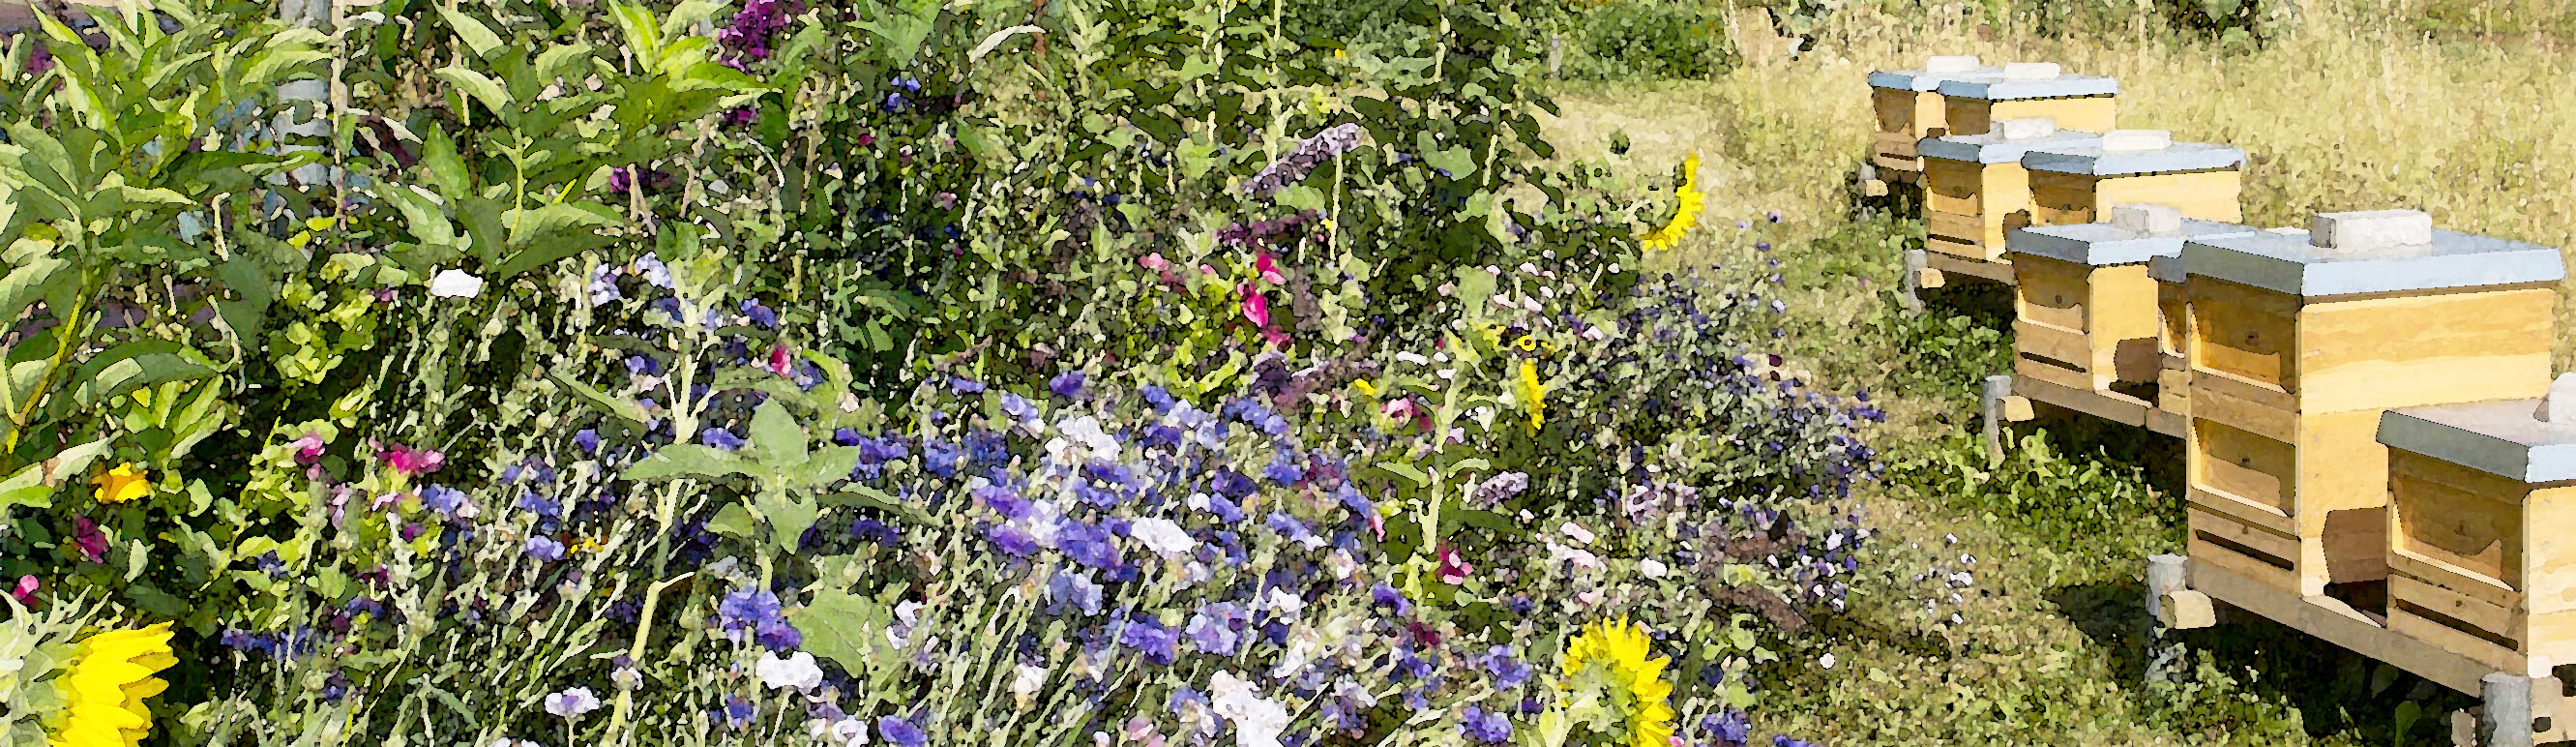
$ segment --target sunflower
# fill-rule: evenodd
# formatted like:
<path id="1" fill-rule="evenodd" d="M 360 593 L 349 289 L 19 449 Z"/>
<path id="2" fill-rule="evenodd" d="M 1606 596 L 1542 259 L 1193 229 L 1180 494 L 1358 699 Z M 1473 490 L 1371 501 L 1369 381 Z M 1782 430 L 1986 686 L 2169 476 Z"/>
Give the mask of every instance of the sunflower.
<path id="1" fill-rule="evenodd" d="M 151 713 L 142 700 L 162 693 L 168 683 L 152 675 L 177 664 L 171 649 L 169 624 L 165 622 L 140 629 L 109 630 L 92 635 L 80 643 L 74 661 L 60 683 L 67 701 L 55 719 L 50 747 L 135 747 L 151 730 Z"/>
<path id="2" fill-rule="evenodd" d="M 1641 237 L 1644 247 L 1650 250 L 1670 249 L 1676 247 L 1681 239 L 1696 223 L 1705 203 L 1705 197 L 1696 186 L 1700 161 L 1699 156 L 1694 150 L 1683 162 L 1683 179 L 1675 194 L 1677 205 L 1675 215 L 1665 225 Z"/>
<path id="3" fill-rule="evenodd" d="M 1586 627 L 1568 646 L 1564 660 L 1564 673 L 1569 684 L 1591 667 L 1599 667 L 1614 690 L 1605 694 L 1622 707 L 1631 736 L 1630 747 L 1667 747 L 1674 733 L 1674 712 L 1667 702 L 1673 686 L 1661 676 L 1670 658 L 1653 655 L 1646 629 L 1623 618 L 1602 621 Z"/>

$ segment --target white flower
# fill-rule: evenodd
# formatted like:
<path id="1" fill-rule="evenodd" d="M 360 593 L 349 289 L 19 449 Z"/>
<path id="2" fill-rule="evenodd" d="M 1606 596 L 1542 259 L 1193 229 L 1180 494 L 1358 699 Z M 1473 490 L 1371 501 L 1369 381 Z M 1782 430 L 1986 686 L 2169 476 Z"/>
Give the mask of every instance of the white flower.
<path id="1" fill-rule="evenodd" d="M 773 689 L 792 689 L 800 691 L 810 691 L 820 687 L 823 674 L 813 656 L 809 652 L 799 651 L 792 656 L 782 659 L 773 652 L 764 652 L 755 666 L 755 675 L 767 686 Z"/>
<path id="2" fill-rule="evenodd" d="M 1197 547 L 1197 542 L 1178 523 L 1159 517 L 1151 517 L 1136 520 L 1131 526 L 1130 537 L 1142 543 L 1147 549 L 1156 553 L 1169 556 L 1187 553 Z"/>
<path id="3" fill-rule="evenodd" d="M 1826 653 L 1820 658 L 1819 662 L 1822 667 L 1826 669 L 1832 669 L 1836 663 L 1836 657 L 1831 653 Z"/>
<path id="4" fill-rule="evenodd" d="M 1430 361 L 1426 357 L 1414 352 L 1407 351 L 1397 353 L 1395 357 L 1401 361 L 1418 365 L 1427 365 Z"/>
<path id="5" fill-rule="evenodd" d="M 429 285 L 429 294 L 435 297 L 473 298 L 477 296 L 484 283 L 481 278 L 458 269 L 447 269 L 434 276 Z"/>
<path id="6" fill-rule="evenodd" d="M 1011 690 L 1016 700 L 1024 704 L 1031 702 L 1034 697 L 1047 681 L 1049 671 L 1042 667 L 1024 664 L 1016 666 Z"/>
<path id="7" fill-rule="evenodd" d="M 545 709 L 548 713 L 570 720 L 575 720 L 586 714 L 599 708 L 601 704 L 591 690 L 585 687 L 578 687 L 547 695 L 544 700 Z"/>
<path id="8" fill-rule="evenodd" d="M 862 747 L 869 743 L 867 722 L 857 717 L 846 717 L 830 725 L 829 736 L 846 747 Z"/>
<path id="9" fill-rule="evenodd" d="M 1278 587 L 1271 587 L 1263 597 L 1270 609 L 1279 613 L 1286 617 L 1294 618 L 1304 607 L 1305 603 L 1301 598 Z"/>
<path id="10" fill-rule="evenodd" d="M 1665 564 L 1652 558 L 1640 560 L 1640 571 L 1649 578 L 1663 578 L 1668 569 Z"/>
<path id="11" fill-rule="evenodd" d="M 1228 672 L 1220 671 L 1211 679 L 1212 709 L 1233 724 L 1236 730 L 1236 747 L 1281 747 L 1280 736 L 1289 723 L 1289 713 L 1281 704 L 1260 697 L 1251 683 L 1238 679 Z"/>
<path id="12" fill-rule="evenodd" d="M 1577 544 L 1590 545 L 1596 538 L 1595 534 L 1587 529 L 1571 521 L 1564 523 L 1559 530 L 1567 537 L 1573 539 Z"/>
<path id="13" fill-rule="evenodd" d="M 1580 569 L 1597 570 L 1601 568 L 1602 564 L 1598 557 L 1588 551 L 1552 543 L 1548 543 L 1552 562 L 1571 562 Z"/>

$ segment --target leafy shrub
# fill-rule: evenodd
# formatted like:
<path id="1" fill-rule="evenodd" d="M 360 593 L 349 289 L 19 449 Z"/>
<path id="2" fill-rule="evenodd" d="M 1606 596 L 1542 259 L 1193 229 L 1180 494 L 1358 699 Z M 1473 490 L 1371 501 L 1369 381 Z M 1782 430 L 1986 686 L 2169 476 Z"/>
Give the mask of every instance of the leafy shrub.
<path id="1" fill-rule="evenodd" d="M 1731 64 L 1732 49 L 1727 40 L 1727 19 L 1717 7 L 1683 0 L 1611 0 L 1583 9 L 1574 39 L 1568 41 L 1567 71 L 1568 77 L 1599 79 L 1642 77 L 1655 78 L 1706 78 Z"/>

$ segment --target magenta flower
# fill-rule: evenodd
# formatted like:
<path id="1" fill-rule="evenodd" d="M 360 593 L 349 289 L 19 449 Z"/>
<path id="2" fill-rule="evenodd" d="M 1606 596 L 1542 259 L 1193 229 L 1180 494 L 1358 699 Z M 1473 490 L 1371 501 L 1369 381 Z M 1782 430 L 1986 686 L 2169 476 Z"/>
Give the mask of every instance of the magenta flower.
<path id="1" fill-rule="evenodd" d="M 1285 278 L 1277 267 L 1272 255 L 1265 250 L 1257 254 L 1256 265 L 1261 277 L 1265 282 L 1275 285 L 1285 285 Z"/>
<path id="2" fill-rule="evenodd" d="M 1443 582 L 1455 585 L 1463 583 L 1474 572 L 1474 567 L 1463 560 L 1453 548 L 1444 545 L 1437 550 L 1436 555 L 1439 564 L 1435 575 Z"/>
<path id="3" fill-rule="evenodd" d="M 22 604 L 33 604 L 33 594 L 40 588 L 41 584 L 37 578 L 31 575 L 23 575 L 8 593 Z"/>
<path id="4" fill-rule="evenodd" d="M 1243 295 L 1241 306 L 1246 318 L 1255 326 L 1265 328 L 1270 325 L 1270 317 L 1266 297 L 1255 291 L 1252 285 L 1247 282 L 1240 287 L 1239 292 Z"/>
<path id="5" fill-rule="evenodd" d="M 417 449 L 399 444 L 392 444 L 379 451 L 376 457 L 398 472 L 407 476 L 415 476 L 438 471 L 444 466 L 444 455 L 433 449 Z"/>
<path id="6" fill-rule="evenodd" d="M 787 346 L 783 344 L 774 346 L 769 357 L 769 369 L 774 373 L 782 377 L 792 377 L 792 357 Z"/>
<path id="7" fill-rule="evenodd" d="M 92 563 L 103 562 L 108 543 L 103 533 L 94 522 L 85 516 L 75 516 L 73 539 L 75 544 L 86 559 Z"/>

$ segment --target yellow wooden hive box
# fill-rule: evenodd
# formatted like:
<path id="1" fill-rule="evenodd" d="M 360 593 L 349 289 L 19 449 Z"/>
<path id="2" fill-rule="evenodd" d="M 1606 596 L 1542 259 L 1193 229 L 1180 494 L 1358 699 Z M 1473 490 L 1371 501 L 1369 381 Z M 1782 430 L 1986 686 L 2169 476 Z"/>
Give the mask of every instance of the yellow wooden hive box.
<path id="1" fill-rule="evenodd" d="M 2111 392 L 2115 385 L 2155 383 L 2159 366 L 2158 349 L 2163 327 L 2157 302 L 2159 283 L 2149 275 L 2149 261 L 2178 256 L 2187 240 L 2253 233 L 2255 229 L 2233 224 L 2184 219 L 2169 205 L 2135 205 L 2116 208 L 2109 222 L 2021 228 L 2010 233 L 2011 260 L 2017 280 L 2015 318 L 2016 375 L 2057 385 L 2129 399 L 2136 397 Z"/>
<path id="2" fill-rule="evenodd" d="M 2184 415 L 2189 412 L 2190 366 L 2186 354 L 2189 329 L 2185 289 L 2186 277 L 2180 255 L 2176 254 L 2153 257 L 2148 264 L 2148 276 L 2155 281 L 2159 322 L 2157 388 L 2157 409 Z M 2271 232 L 2306 236 L 2306 229 L 2289 228 L 2265 229 Z"/>
<path id="3" fill-rule="evenodd" d="M 2388 448 L 2391 495 L 2387 623 L 2390 630 L 2431 643 L 2504 671 L 2545 677 L 2556 664 L 2576 663 L 2576 420 L 2576 373 L 2551 386 L 2548 397 L 2389 410 L 2381 422 L 2378 440 Z"/>
<path id="4" fill-rule="evenodd" d="M 2187 218 L 2234 223 L 2241 221 L 2242 168 L 2246 155 L 2241 149 L 2215 144 L 2173 142 L 2169 133 L 2157 130 L 2116 130 L 2083 145 L 2036 149 L 2022 160 L 2028 172 L 2034 222 L 2049 225 L 2092 223 L 2112 204 L 2161 203 L 2175 207 Z"/>
<path id="5" fill-rule="evenodd" d="M 2317 214 L 2309 236 L 2266 233 L 2187 240 L 2183 253 L 2191 389 L 2186 453 L 2191 557 L 2304 597 L 2360 603 L 2381 589 L 2387 574 L 2389 452 L 2375 439 L 2382 411 L 2393 408 L 2537 397 L 2547 389 L 2557 282 L 2566 275 L 2560 254 L 2548 247 L 2434 230 L 2428 216 L 2412 210 Z"/>
<path id="6" fill-rule="evenodd" d="M 1921 70 L 1875 71 L 1868 76 L 1877 126 L 1872 145 L 1872 163 L 1896 178 L 1919 177 L 1923 167 L 1916 145 L 1921 139 L 1949 135 L 1943 98 L 1936 88 L 1948 80 L 1999 76 L 2001 67 L 1981 66 L 1974 56 L 1937 56 L 1929 58 Z"/>
<path id="7" fill-rule="evenodd" d="M 2101 133 L 2115 127 L 2117 81 L 2107 76 L 2068 74 L 2052 63 L 2007 63 L 1996 75 L 1948 80 L 1935 87 L 1944 108 L 1943 120 L 1952 135 L 1988 134 L 1996 122 L 2013 119 L 2050 119 L 2064 129 Z"/>
<path id="8" fill-rule="evenodd" d="M 1925 139 L 1918 145 L 1925 164 L 1925 198 L 1922 209 L 1929 250 L 1981 262 L 2001 263 L 2004 259 L 2008 231 L 2033 225 L 2028 175 L 2020 162 L 2035 147 L 2078 146 L 2099 138 L 2091 133 L 2057 130 L 2048 120 L 2016 120 L 2006 123 L 2001 131 L 1977 135 L 1954 135 Z"/>

